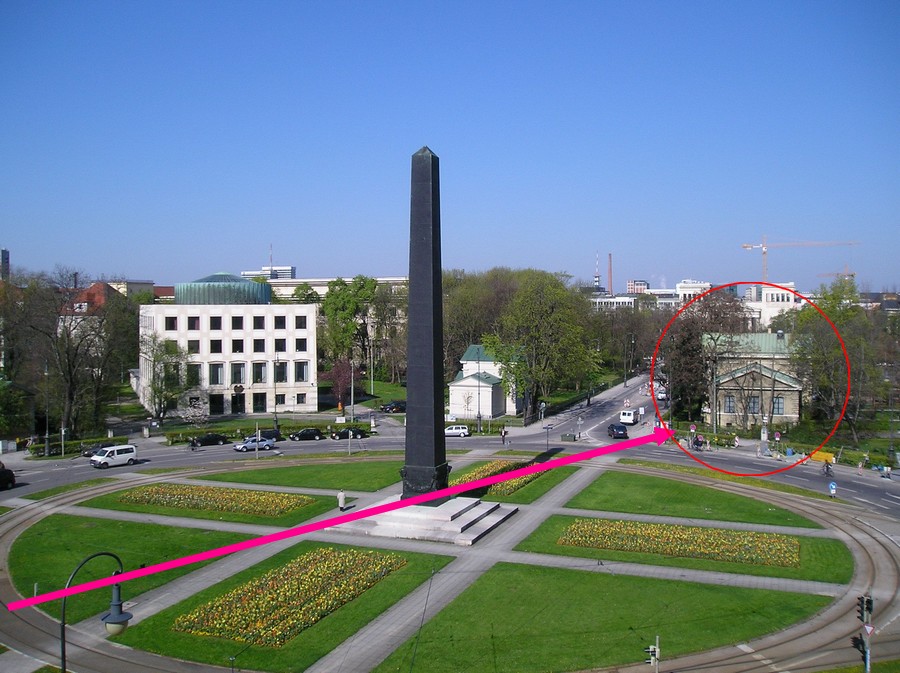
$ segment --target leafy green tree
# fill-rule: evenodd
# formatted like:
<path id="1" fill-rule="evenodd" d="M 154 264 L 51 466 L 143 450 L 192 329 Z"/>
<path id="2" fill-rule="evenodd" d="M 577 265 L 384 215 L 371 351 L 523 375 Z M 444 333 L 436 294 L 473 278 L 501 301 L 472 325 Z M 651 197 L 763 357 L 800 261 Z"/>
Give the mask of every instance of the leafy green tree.
<path id="1" fill-rule="evenodd" d="M 297 303 L 304 304 L 317 304 L 321 302 L 322 298 L 308 283 L 304 282 L 297 285 L 293 291 L 292 296 Z"/>
<path id="2" fill-rule="evenodd" d="M 557 275 L 535 270 L 526 270 L 519 273 L 517 288 L 494 333 L 484 336 L 483 343 L 500 360 L 503 379 L 526 399 L 526 418 L 534 417 L 540 397 L 546 397 L 575 368 L 593 369 L 594 362 L 589 353 L 585 327 L 585 299 L 569 289 Z"/>
<path id="3" fill-rule="evenodd" d="M 884 387 L 884 373 L 877 363 L 883 352 L 880 347 L 883 339 L 864 308 L 859 305 L 859 297 L 854 278 L 841 276 L 829 286 L 822 286 L 817 293 L 815 303 L 828 319 L 824 319 L 814 306 L 807 304 L 797 312 L 792 351 L 792 362 L 811 395 L 805 407 L 812 418 L 832 422 L 837 421 L 846 400 L 847 406 L 843 420 L 858 443 L 860 435 L 860 424 L 874 413 L 872 401 Z M 848 379 L 847 359 L 850 363 L 850 396 L 847 400 Z"/>
<path id="4" fill-rule="evenodd" d="M 377 286 L 371 309 L 373 340 L 370 344 L 370 358 L 381 371 L 381 377 L 393 383 L 400 383 L 406 369 L 407 327 L 406 318 L 408 306 L 408 285 L 394 288 L 387 284 Z"/>
<path id="5" fill-rule="evenodd" d="M 0 436 L 9 434 L 18 431 L 24 431 L 28 429 L 29 422 L 26 418 L 26 407 L 24 395 L 13 383 L 0 374 Z"/>
<path id="6" fill-rule="evenodd" d="M 369 335 L 368 324 L 369 312 L 377 287 L 377 280 L 360 275 L 353 278 L 348 284 L 342 277 L 329 282 L 327 293 L 321 303 L 325 324 L 323 339 L 326 352 L 334 362 L 344 358 L 352 359 L 355 346 L 359 348 L 363 353 L 367 352 Z"/>
<path id="7" fill-rule="evenodd" d="M 154 418 L 162 421 L 169 410 L 177 408 L 178 401 L 191 386 L 187 379 L 186 367 L 190 359 L 188 352 L 174 341 L 164 339 L 156 334 L 151 334 L 141 339 L 141 376 L 146 377 L 145 388 L 147 392 L 146 400 L 142 400 Z"/>

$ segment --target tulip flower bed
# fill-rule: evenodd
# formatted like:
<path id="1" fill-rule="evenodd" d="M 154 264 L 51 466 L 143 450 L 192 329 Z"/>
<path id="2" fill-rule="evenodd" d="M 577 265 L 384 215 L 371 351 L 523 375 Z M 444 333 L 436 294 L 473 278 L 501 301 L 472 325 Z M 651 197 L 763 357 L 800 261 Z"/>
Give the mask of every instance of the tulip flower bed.
<path id="1" fill-rule="evenodd" d="M 493 476 L 531 465 L 533 461 L 521 461 L 497 460 L 492 461 L 450 481 L 450 486 L 466 483 L 480 479 Z M 510 495 L 520 488 L 533 481 L 544 473 L 540 472 L 497 483 L 488 488 L 487 495 Z"/>
<path id="2" fill-rule="evenodd" d="M 157 484 L 128 490 L 118 497 L 120 503 L 171 507 L 182 509 L 243 513 L 259 516 L 277 517 L 317 502 L 314 498 L 303 495 L 241 489 L 175 484 Z"/>
<path id="3" fill-rule="evenodd" d="M 778 534 L 687 526 L 598 519 L 577 519 L 567 527 L 558 544 L 564 545 L 702 559 L 767 566 L 800 567 L 800 542 L 794 537 Z"/>
<path id="4" fill-rule="evenodd" d="M 358 597 L 390 573 L 403 567 L 407 561 L 398 555 L 362 550 L 338 550 L 326 547 L 309 552 L 176 619 L 172 628 L 197 636 L 212 636 L 260 646 L 278 648 L 329 614 Z"/>

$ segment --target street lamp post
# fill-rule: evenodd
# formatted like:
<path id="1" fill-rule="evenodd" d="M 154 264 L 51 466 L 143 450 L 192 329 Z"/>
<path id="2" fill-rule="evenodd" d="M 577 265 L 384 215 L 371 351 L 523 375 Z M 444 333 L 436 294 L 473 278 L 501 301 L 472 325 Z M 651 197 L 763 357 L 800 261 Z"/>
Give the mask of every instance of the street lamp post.
<path id="1" fill-rule="evenodd" d="M 49 412 L 50 408 L 49 399 L 49 365 L 45 360 L 45 369 L 44 373 L 45 377 L 45 398 L 46 404 L 45 427 L 45 441 L 44 456 L 47 457 L 50 455 L 49 428 Z"/>
<path id="2" fill-rule="evenodd" d="M 112 595 L 109 612 L 101 617 L 101 621 L 105 624 L 107 632 L 111 635 L 118 635 L 124 632 L 133 614 L 122 611 L 122 602 L 119 584 L 113 584 L 112 589 Z M 61 611 L 60 632 L 61 649 L 60 653 L 62 673 L 67 673 L 66 650 L 66 619 L 65 615 L 67 598 L 65 595 L 62 599 Z M 72 573 L 65 584 L 67 590 L 71 585 L 77 572 L 88 562 L 97 557 L 106 556 L 113 558 L 118 563 L 119 569 L 115 574 L 123 573 L 124 569 L 121 559 L 116 555 L 110 552 L 97 552 L 82 560 Z"/>
<path id="3" fill-rule="evenodd" d="M 627 387 L 627 382 L 628 376 L 627 376 L 630 357 L 628 356 L 633 355 L 635 340 L 633 332 L 626 334 L 625 347 L 623 355 L 623 387 Z M 629 343 L 628 337 L 630 337 L 630 341 Z"/>

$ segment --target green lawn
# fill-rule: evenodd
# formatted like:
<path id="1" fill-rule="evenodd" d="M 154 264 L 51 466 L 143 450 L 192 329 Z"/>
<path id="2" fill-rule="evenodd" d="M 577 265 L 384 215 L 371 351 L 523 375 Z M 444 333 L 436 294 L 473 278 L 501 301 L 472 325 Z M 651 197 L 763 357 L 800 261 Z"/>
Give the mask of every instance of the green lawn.
<path id="1" fill-rule="evenodd" d="M 641 662 L 646 657 L 643 651 L 659 634 L 662 653 L 668 658 L 752 639 L 809 617 L 826 606 L 831 599 L 818 596 L 629 577 L 501 563 L 486 573 L 397 650 L 375 670 L 380 673 L 427 669 L 430 673 L 535 673 L 549 671 L 571 671 Z"/>
<path id="2" fill-rule="evenodd" d="M 361 596 L 332 613 L 294 638 L 282 648 L 250 647 L 242 643 L 219 638 L 195 636 L 171 630 L 177 616 L 237 587 L 253 577 L 279 566 L 320 545 L 304 541 L 241 573 L 237 574 L 165 611 L 146 620 L 125 632 L 117 641 L 130 646 L 179 658 L 228 667 L 231 657 L 235 657 L 234 665 L 242 670 L 272 671 L 285 673 L 304 670 L 430 577 L 433 571 L 438 571 L 453 559 L 449 557 L 405 552 L 395 552 L 407 559 L 407 565 L 366 591 Z"/>
<path id="3" fill-rule="evenodd" d="M 756 487 L 813 498 L 825 500 L 831 500 L 830 496 L 823 492 L 806 489 L 757 477 L 747 477 L 731 475 L 706 468 L 685 466 L 672 464 L 649 460 L 642 460 L 621 458 L 618 462 L 624 465 L 633 465 L 649 467 L 679 473 L 698 475 L 713 479 L 749 485 Z"/>
<path id="4" fill-rule="evenodd" d="M 9 571 L 18 592 L 26 597 L 63 588 L 71 573 L 85 558 L 99 551 L 116 553 L 122 560 L 126 571 L 145 565 L 149 566 L 245 540 L 253 536 L 149 524 L 104 520 L 58 514 L 47 517 L 25 530 L 14 542 L 8 560 Z M 67 600 L 67 622 L 73 623 L 108 610 L 111 591 L 102 589 L 72 596 Z M 162 585 L 200 566 L 196 564 L 132 580 L 122 586 L 124 600 Z M 76 574 L 73 586 L 111 575 L 118 567 L 112 558 L 100 557 L 89 562 Z M 61 605 L 60 600 L 38 606 L 44 611 L 58 617 Z"/>
<path id="5" fill-rule="evenodd" d="M 533 533 L 517 546 L 517 550 L 605 560 L 666 566 L 770 577 L 778 577 L 839 583 L 849 583 L 853 572 L 853 561 L 851 553 L 843 543 L 834 539 L 809 538 L 799 536 L 801 564 L 799 568 L 754 565 L 690 558 L 684 558 L 655 554 L 618 551 L 561 545 L 557 544 L 564 531 L 577 517 L 551 516 Z"/>
<path id="6" fill-rule="evenodd" d="M 91 480 L 83 481 L 71 484 L 67 484 L 42 491 L 25 496 L 28 500 L 40 500 L 64 493 L 117 481 L 115 478 L 97 478 Z"/>
<path id="7" fill-rule="evenodd" d="M 689 518 L 798 527 L 821 528 L 818 524 L 782 508 L 746 497 L 664 478 L 610 470 L 603 473 L 589 486 L 572 499 L 567 506 L 572 508 Z"/>
<path id="8" fill-rule="evenodd" d="M 403 466 L 403 461 L 360 461 L 342 463 L 312 464 L 297 466 L 281 466 L 276 469 L 262 468 L 257 470 L 233 471 L 203 476 L 198 478 L 212 481 L 305 488 L 339 489 L 372 492 L 380 490 L 400 481 L 399 471 Z"/>

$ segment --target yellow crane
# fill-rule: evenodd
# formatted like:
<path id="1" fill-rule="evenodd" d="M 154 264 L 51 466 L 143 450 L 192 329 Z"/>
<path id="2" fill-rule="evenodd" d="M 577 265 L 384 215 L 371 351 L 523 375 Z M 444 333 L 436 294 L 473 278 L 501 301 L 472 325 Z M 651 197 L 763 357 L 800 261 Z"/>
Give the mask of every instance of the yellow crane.
<path id="1" fill-rule="evenodd" d="M 815 247 L 838 246 L 845 246 L 856 245 L 857 241 L 831 241 L 827 242 L 811 241 L 806 241 L 779 243 L 767 243 L 766 236 L 764 235 L 760 244 L 754 244 L 744 243 L 741 247 L 748 250 L 760 249 L 762 253 L 762 281 L 767 282 L 768 269 L 767 268 L 767 253 L 770 248 L 797 247 Z"/>

